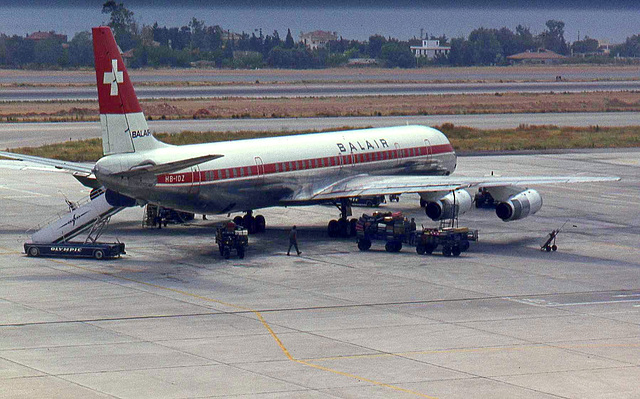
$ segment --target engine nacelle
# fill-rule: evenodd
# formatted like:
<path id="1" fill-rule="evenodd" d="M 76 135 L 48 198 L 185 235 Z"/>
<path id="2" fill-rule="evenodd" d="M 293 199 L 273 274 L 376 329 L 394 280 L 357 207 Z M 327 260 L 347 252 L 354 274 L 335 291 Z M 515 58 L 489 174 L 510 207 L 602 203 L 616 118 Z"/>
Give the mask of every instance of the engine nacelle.
<path id="1" fill-rule="evenodd" d="M 471 209 L 473 202 L 471 195 L 465 190 L 461 189 L 436 199 L 431 198 L 426 200 L 425 212 L 429 218 L 435 221 L 452 218 L 456 217 L 465 213 Z"/>
<path id="2" fill-rule="evenodd" d="M 136 199 L 120 194 L 112 190 L 107 189 L 105 193 L 105 198 L 109 205 L 116 207 L 134 207 L 137 203 Z"/>
<path id="3" fill-rule="evenodd" d="M 529 189 L 510 197 L 507 201 L 499 203 L 496 208 L 496 213 L 498 217 L 504 221 L 511 221 L 521 219 L 534 214 L 541 209 L 543 203 L 541 195 L 536 190 Z"/>

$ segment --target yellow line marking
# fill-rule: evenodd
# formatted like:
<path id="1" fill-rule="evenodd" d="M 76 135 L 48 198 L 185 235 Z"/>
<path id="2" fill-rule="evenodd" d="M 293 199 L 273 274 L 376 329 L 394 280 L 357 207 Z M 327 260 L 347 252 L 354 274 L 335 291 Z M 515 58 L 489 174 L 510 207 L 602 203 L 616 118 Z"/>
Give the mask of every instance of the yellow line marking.
<path id="1" fill-rule="evenodd" d="M 429 399 L 437 399 L 439 398 L 408 389 L 374 380 L 312 363 L 310 360 L 303 360 L 295 358 L 291 354 L 278 336 L 259 311 L 238 305 L 233 304 L 207 297 L 185 291 L 138 280 L 126 277 L 116 275 L 110 272 L 100 271 L 77 265 L 62 260 L 52 259 L 48 259 L 56 263 L 93 273 L 99 274 L 122 280 L 139 284 L 199 299 L 204 301 L 216 303 L 236 309 L 253 313 L 267 330 L 288 360 L 309 367 L 347 377 L 353 379 L 370 383 L 374 385 L 391 389 L 400 392 L 402 392 Z"/>
<path id="2" fill-rule="evenodd" d="M 559 345 L 549 344 L 527 345 L 507 347 L 466 348 L 447 349 L 437 350 L 414 351 L 391 353 L 368 354 L 328 357 L 307 359 L 307 360 L 320 362 L 321 361 L 342 360 L 368 358 L 385 357 L 407 356 L 425 354 L 454 353 L 474 353 L 508 351 L 518 351 L 538 349 L 545 349 L 554 348 L 561 349 L 616 348 L 629 348 L 640 347 L 640 343 L 636 344 L 594 344 L 572 345 Z"/>
<path id="3" fill-rule="evenodd" d="M 0 255 L 15 255 L 24 254 L 23 252 L 19 252 L 12 249 L 0 246 Z"/>

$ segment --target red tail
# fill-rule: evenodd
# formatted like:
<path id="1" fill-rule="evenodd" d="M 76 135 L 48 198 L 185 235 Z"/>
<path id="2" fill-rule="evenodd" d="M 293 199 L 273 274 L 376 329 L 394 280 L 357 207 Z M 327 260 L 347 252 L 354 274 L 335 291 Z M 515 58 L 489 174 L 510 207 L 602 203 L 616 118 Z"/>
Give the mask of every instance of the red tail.
<path id="1" fill-rule="evenodd" d="M 142 112 L 118 47 L 110 28 L 106 26 L 92 28 L 95 65 L 100 114 L 120 114 Z"/>

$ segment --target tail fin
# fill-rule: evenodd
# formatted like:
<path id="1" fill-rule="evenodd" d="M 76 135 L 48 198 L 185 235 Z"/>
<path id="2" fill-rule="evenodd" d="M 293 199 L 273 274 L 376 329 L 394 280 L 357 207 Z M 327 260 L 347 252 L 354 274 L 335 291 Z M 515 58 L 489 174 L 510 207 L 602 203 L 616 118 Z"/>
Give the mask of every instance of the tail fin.
<path id="1" fill-rule="evenodd" d="M 120 52 L 110 28 L 105 26 L 92 28 L 95 66 L 102 133 L 104 155 L 150 150 L 168 146 L 154 138 L 149 129 L 144 115 L 139 104 Z"/>

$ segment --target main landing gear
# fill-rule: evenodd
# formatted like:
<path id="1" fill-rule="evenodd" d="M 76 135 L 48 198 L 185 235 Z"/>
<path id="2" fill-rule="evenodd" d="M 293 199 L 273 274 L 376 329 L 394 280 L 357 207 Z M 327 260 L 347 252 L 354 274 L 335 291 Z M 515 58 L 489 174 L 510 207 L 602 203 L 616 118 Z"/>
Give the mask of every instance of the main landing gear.
<path id="1" fill-rule="evenodd" d="M 331 220 L 328 224 L 328 235 L 333 238 L 338 237 L 348 238 L 356 236 L 356 229 L 357 219 L 353 218 L 349 219 L 347 218 L 352 215 L 351 208 L 351 202 L 349 198 L 344 198 L 337 202 L 334 203 L 341 213 L 341 217 L 337 220 Z"/>
<path id="2" fill-rule="evenodd" d="M 244 216 L 238 216 L 234 217 L 233 222 L 237 225 L 242 226 L 247 229 L 250 234 L 263 233 L 266 229 L 266 222 L 265 217 L 261 215 L 253 216 L 253 211 L 249 210 Z"/>

